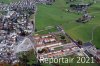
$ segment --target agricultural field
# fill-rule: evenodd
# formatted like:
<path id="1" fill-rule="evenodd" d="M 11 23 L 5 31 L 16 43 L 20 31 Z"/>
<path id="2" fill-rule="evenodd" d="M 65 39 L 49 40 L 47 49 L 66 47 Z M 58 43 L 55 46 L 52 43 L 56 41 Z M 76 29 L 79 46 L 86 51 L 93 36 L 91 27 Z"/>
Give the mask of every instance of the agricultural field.
<path id="1" fill-rule="evenodd" d="M 0 4 L 1 2 L 4 3 L 8 3 L 9 4 L 11 2 L 20 1 L 18 0 L 0 0 Z"/>
<path id="2" fill-rule="evenodd" d="M 7 3 L 9 3 L 13 0 L 0 0 L 0 2 Z"/>
<path id="3" fill-rule="evenodd" d="M 43 30 L 44 29 L 49 26 L 53 26 L 53 27 L 57 25 L 62 25 L 66 32 L 72 37 L 77 40 L 79 39 L 83 41 L 83 42 L 87 42 L 91 40 L 92 38 L 92 31 L 93 33 L 93 41 L 92 41 L 94 45 L 96 45 L 97 48 L 100 48 L 100 44 L 99 46 L 100 40 L 100 36 L 99 38 L 100 34 L 99 25 L 100 25 L 99 21 L 100 17 L 100 5 L 99 7 L 100 2 L 96 3 L 91 7 L 89 9 L 89 13 L 94 16 L 96 17 L 89 22 L 85 24 L 83 24 L 75 22 L 75 20 L 79 18 L 81 15 L 82 14 L 78 15 L 77 13 L 70 13 L 66 12 L 67 7 L 68 9 L 68 3 L 67 5 L 65 1 L 67 0 L 56 0 L 56 2 L 52 5 L 44 5 L 38 4 L 37 7 L 38 5 L 38 9 L 36 15 L 36 27 L 37 31 Z M 17 0 L 0 0 L 0 2 L 8 3 L 16 1 L 19 1 Z M 93 0 L 85 0 L 85 3 L 87 3 Z M 97 26 L 97 27 L 94 31 L 93 29 Z M 46 33 L 50 31 L 48 30 L 48 31 L 42 33 Z M 54 32 L 54 29 L 53 30 Z"/>
<path id="4" fill-rule="evenodd" d="M 99 46 L 100 40 L 100 36 L 99 38 L 100 34 L 100 29 L 99 31 L 100 26 L 99 28 L 100 22 L 99 23 L 100 15 L 100 5 L 99 7 L 100 2 L 96 3 L 90 7 L 88 12 L 92 15 L 96 17 L 94 18 L 89 22 L 84 24 L 82 23 L 78 23 L 74 21 L 79 18 L 81 15 L 82 14 L 78 15 L 77 13 L 72 13 L 66 12 L 67 7 L 68 9 L 68 4 L 65 3 L 65 0 L 56 0 L 56 2 L 52 5 L 43 5 L 39 4 L 38 7 L 38 9 L 36 15 L 36 27 L 37 31 L 43 30 L 44 29 L 49 26 L 51 26 L 62 25 L 65 31 L 72 37 L 77 40 L 79 39 L 83 41 L 83 42 L 87 42 L 91 40 L 93 36 L 93 40 L 94 41 L 92 41 L 94 45 L 96 45 L 97 48 L 100 48 L 100 44 Z M 89 3 L 89 0 L 88 1 Z M 93 32 L 93 35 L 92 34 Z"/>
<path id="5" fill-rule="evenodd" d="M 36 18 L 35 16 L 36 20 L 35 19 L 36 23 L 36 27 L 37 31 L 36 33 L 45 33 L 54 31 L 57 29 L 48 29 L 49 28 L 55 27 L 57 25 L 62 25 L 62 26 L 67 33 L 73 38 L 76 40 L 82 40 L 83 42 L 87 42 L 92 40 L 92 42 L 96 47 L 100 49 L 100 44 L 99 46 L 100 40 L 100 5 L 99 1 L 98 3 L 96 3 L 89 8 L 89 13 L 94 16 L 96 17 L 94 18 L 89 22 L 84 24 L 82 23 L 78 23 L 74 21 L 79 18 L 79 16 L 80 18 L 82 14 L 72 13 L 66 12 L 66 8 L 67 9 L 69 5 L 67 4 L 66 4 L 65 0 L 56 0 L 56 2 L 52 5 L 46 5 L 40 4 L 36 5 L 38 6 L 37 14 L 36 12 Z M 81 66 L 79 65 L 84 66 L 98 66 L 95 64 L 91 64 L 93 65 L 89 64 L 61 64 L 61 66 Z M 0 0 L 0 2 L 9 3 L 17 0 Z M 32 60 L 27 63 L 32 64 L 34 59 L 31 59 L 35 57 L 32 57 L 31 56 L 28 58 Z M 48 65 L 49 64 L 41 64 L 44 66 L 48 66 Z M 89 2 L 89 0 L 86 0 L 86 2 Z M 49 30 L 43 30 L 46 29 L 47 29 Z M 49 65 L 50 66 L 51 66 L 53 65 Z"/>

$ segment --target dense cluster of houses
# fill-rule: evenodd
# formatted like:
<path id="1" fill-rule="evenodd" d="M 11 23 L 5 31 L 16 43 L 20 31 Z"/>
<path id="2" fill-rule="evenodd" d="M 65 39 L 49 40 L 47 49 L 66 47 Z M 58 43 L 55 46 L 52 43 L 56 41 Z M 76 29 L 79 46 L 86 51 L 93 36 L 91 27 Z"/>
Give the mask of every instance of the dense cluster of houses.
<path id="1" fill-rule="evenodd" d="M 60 41 L 57 35 L 60 35 L 57 33 L 53 34 L 49 34 L 43 35 L 37 35 L 33 37 L 34 39 L 35 45 L 34 45 L 37 56 L 37 58 L 39 61 L 43 61 L 47 58 L 57 58 L 66 56 L 76 54 L 78 55 L 78 51 L 81 50 L 72 42 L 68 42 L 64 44 L 64 43 Z"/>
<path id="2" fill-rule="evenodd" d="M 5 10 L 7 10 L 8 6 L 8 4 L 6 4 L 0 3 L 0 11 Z"/>
<path id="3" fill-rule="evenodd" d="M 10 10 L 19 11 L 32 10 L 34 13 L 36 8 L 34 0 L 21 0 L 21 1 L 10 3 L 9 5 L 7 4 L 0 3 L 0 11 L 5 11 Z"/>
<path id="4" fill-rule="evenodd" d="M 26 35 L 30 34 L 33 30 L 33 25 L 32 21 L 29 20 L 26 14 L 22 14 L 18 13 L 15 11 L 8 11 L 7 15 L 2 16 L 1 19 L 0 26 L 1 30 L 6 30 L 8 34 L 11 32 L 15 32 L 20 35 L 23 36 L 21 35 Z"/>
<path id="5" fill-rule="evenodd" d="M 7 15 L 3 15 L 1 18 L 0 23 L 0 62 L 11 63 L 15 63 L 19 61 L 18 57 L 15 52 L 17 47 L 24 39 L 24 37 L 30 35 L 33 31 L 34 30 L 33 27 L 33 23 L 30 21 L 29 20 L 27 17 L 27 15 L 23 14 L 25 15 L 15 12 L 17 11 L 8 11 Z"/>
<path id="6" fill-rule="evenodd" d="M 96 49 L 96 48 L 93 44 L 89 42 L 85 43 L 82 45 L 81 44 L 81 48 L 79 47 L 71 41 L 71 42 L 64 43 L 60 40 L 59 39 L 58 37 L 59 33 L 53 32 L 55 33 L 51 33 L 43 35 L 38 35 L 38 34 L 33 37 L 34 39 L 34 44 L 35 42 L 34 47 L 34 49 L 36 54 L 37 60 L 40 60 L 38 61 L 43 62 L 47 59 L 51 58 L 55 58 L 66 57 L 71 55 L 72 56 L 73 55 L 80 56 L 84 57 L 82 56 L 87 57 L 91 57 L 89 58 L 93 57 L 94 58 L 94 62 L 96 62 L 100 63 L 100 50 L 98 49 Z"/>
<path id="7" fill-rule="evenodd" d="M 37 51 L 42 49 L 46 47 L 56 47 L 58 46 L 56 45 L 61 46 L 61 42 L 56 40 L 57 39 L 53 36 L 48 34 L 49 35 L 40 36 L 36 36 L 34 37 L 36 44 L 36 49 Z"/>
<path id="8" fill-rule="evenodd" d="M 71 4 L 70 7 L 72 10 L 79 12 L 86 12 L 87 10 L 93 3 L 88 3 L 90 4 Z"/>
<path id="9" fill-rule="evenodd" d="M 74 3 L 69 5 L 69 9 L 66 9 L 67 12 L 77 12 L 78 14 L 82 13 L 83 14 L 81 18 L 80 16 L 80 18 L 76 20 L 76 22 L 83 23 L 87 23 L 88 22 L 93 18 L 95 17 L 93 16 L 91 16 L 88 12 L 89 7 L 91 7 L 94 3 L 95 2 L 91 2 L 87 4 L 83 3 L 76 4 Z"/>
<path id="10" fill-rule="evenodd" d="M 44 4 L 53 2 L 53 0 L 19 0 L 21 1 L 11 3 L 8 5 L 9 4 L 0 3 L 0 11 L 1 11 L 5 12 L 6 15 L 2 14 L 1 16 L 0 14 L 0 65 L 2 65 L 2 66 L 7 63 L 10 64 L 14 64 L 19 62 L 19 59 L 17 54 L 16 53 L 29 50 L 30 46 L 32 48 L 31 44 L 32 45 L 33 44 L 30 39 L 30 37 L 34 31 L 34 21 L 32 21 L 29 19 L 30 15 L 34 14 L 36 10 L 36 3 L 42 3 Z M 49 42 L 52 41 L 56 40 L 55 39 L 51 39 Z M 47 42 L 49 41 L 45 40 L 45 42 Z"/>
<path id="11" fill-rule="evenodd" d="M 28 10 L 29 12 L 29 10 L 33 13 L 35 13 L 36 9 L 36 4 L 40 3 L 45 4 L 53 4 L 51 3 L 55 2 L 55 0 L 19 0 L 21 1 L 10 3 L 9 5 L 7 4 L 0 3 L 0 11 L 14 10 L 17 11 L 24 11 Z"/>
<path id="12" fill-rule="evenodd" d="M 47 58 L 57 58 L 66 56 L 75 54 L 79 56 L 85 56 L 85 54 L 89 56 L 88 54 L 89 54 L 96 58 L 97 60 L 100 59 L 100 51 L 96 49 L 93 45 L 89 43 L 85 44 L 80 48 L 74 43 L 71 40 L 68 42 L 65 41 L 68 39 L 64 38 L 66 39 L 57 36 L 63 35 L 65 37 L 64 33 L 60 32 L 51 33 L 43 35 L 37 35 L 33 36 L 30 40 L 29 36 L 34 32 L 34 21 L 30 21 L 29 16 L 30 18 L 30 14 L 25 12 L 28 11 L 33 13 L 31 14 L 34 14 L 36 10 L 36 3 L 51 4 L 56 0 L 23 0 L 16 2 L 8 4 L 10 5 L 0 3 L 0 8 L 1 12 L 3 9 L 4 11 L 7 10 L 7 11 L 6 15 L 1 15 L 0 18 L 0 63 L 5 63 L 14 64 L 20 61 L 16 53 L 18 52 L 27 51 L 27 48 L 29 51 L 29 48 L 34 48 L 34 50 L 37 56 L 36 56 L 39 61 L 43 61 Z M 79 5 L 73 5 L 73 4 L 69 6 L 74 10 L 81 11 L 86 11 L 88 7 L 92 5 L 93 4 L 87 4 L 83 5 L 77 4 Z M 82 17 L 85 19 L 90 18 L 92 17 L 87 14 L 86 14 Z M 33 43 L 30 41 L 33 40 L 34 44 L 34 46 L 33 47 Z M 32 45 L 29 45 L 30 44 Z"/>
<path id="13" fill-rule="evenodd" d="M 96 16 L 91 16 L 90 14 L 86 13 L 84 13 L 83 16 L 77 19 L 76 22 L 82 23 L 86 23 L 90 21 L 91 19 L 95 17 Z"/>
<path id="14" fill-rule="evenodd" d="M 16 50 L 19 44 L 20 45 L 22 43 L 25 38 L 24 37 L 28 36 L 34 32 L 34 25 L 33 21 L 30 21 L 29 16 L 31 15 L 25 12 L 21 13 L 15 10 L 8 10 L 6 14 L 7 15 L 3 15 L 3 13 L 0 17 L 0 63 L 5 63 L 14 64 L 20 61 L 19 60 L 19 59 L 16 53 L 14 53 L 18 50 Z M 27 4 L 26 5 L 27 7 Z M 23 6 L 24 8 L 24 5 Z"/>
<path id="15" fill-rule="evenodd" d="M 36 9 L 35 3 L 34 0 L 22 0 L 17 2 L 11 3 L 10 4 L 8 8 L 12 10 L 21 11 L 30 10 L 34 13 Z"/>

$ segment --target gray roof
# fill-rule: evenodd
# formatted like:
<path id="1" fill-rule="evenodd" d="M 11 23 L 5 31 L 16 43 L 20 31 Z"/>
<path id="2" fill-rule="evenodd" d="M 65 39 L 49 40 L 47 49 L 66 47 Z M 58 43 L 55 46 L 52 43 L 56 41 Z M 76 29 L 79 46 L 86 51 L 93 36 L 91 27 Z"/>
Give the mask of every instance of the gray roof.
<path id="1" fill-rule="evenodd" d="M 94 46 L 92 43 L 88 42 L 87 42 L 83 44 L 82 47 Z"/>

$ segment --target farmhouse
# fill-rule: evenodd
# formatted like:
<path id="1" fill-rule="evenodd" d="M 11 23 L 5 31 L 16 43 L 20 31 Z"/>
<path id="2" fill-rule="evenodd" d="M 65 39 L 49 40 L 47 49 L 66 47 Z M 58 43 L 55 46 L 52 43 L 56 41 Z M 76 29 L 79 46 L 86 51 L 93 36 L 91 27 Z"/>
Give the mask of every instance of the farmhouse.
<path id="1" fill-rule="evenodd" d="M 94 3 L 90 3 L 88 4 L 72 4 L 70 5 L 70 9 L 75 11 L 78 12 L 83 12 L 83 13 L 87 11 L 87 9 Z"/>

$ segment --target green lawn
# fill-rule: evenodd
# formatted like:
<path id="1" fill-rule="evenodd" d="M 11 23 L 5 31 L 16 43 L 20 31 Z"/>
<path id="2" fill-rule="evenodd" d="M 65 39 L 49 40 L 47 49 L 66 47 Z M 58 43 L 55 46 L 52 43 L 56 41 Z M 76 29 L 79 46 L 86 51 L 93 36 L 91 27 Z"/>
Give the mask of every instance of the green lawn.
<path id="1" fill-rule="evenodd" d="M 10 0 L 0 0 L 0 2 L 8 3 L 12 1 Z"/>
<path id="2" fill-rule="evenodd" d="M 81 14 L 79 15 L 75 13 L 69 13 L 64 10 L 68 7 L 68 4 L 65 3 L 65 0 L 56 0 L 56 2 L 52 5 L 38 5 L 38 8 L 36 16 L 36 26 L 37 30 L 41 30 L 48 26 L 52 26 L 59 25 L 61 24 L 67 33 L 73 37 L 73 38 L 77 40 L 78 39 L 80 39 L 84 42 L 90 41 L 92 37 L 92 32 L 94 27 L 98 25 L 100 25 L 99 21 L 100 17 L 100 7 L 99 5 L 100 3 L 94 4 L 90 9 L 89 7 L 89 12 L 90 14 L 95 16 L 96 17 L 89 22 L 85 24 L 77 23 L 74 21 L 77 19 L 81 16 Z M 96 33 L 95 31 L 94 39 L 93 43 L 100 48 L 99 42 L 100 44 L 100 38 L 97 38 L 100 36 L 100 32 L 98 28 Z"/>
<path id="3" fill-rule="evenodd" d="M 66 5 L 64 0 L 56 0 L 56 2 L 52 5 L 51 6 L 47 5 L 38 5 L 38 10 L 36 16 L 36 27 L 38 31 L 41 30 L 42 30 L 46 27 L 49 26 L 53 26 L 61 24 L 67 33 L 73 37 L 73 38 L 77 40 L 78 39 L 82 40 L 83 42 L 87 42 L 91 40 L 92 36 L 92 32 L 94 27 L 97 26 L 99 26 L 100 25 L 99 21 L 100 17 L 100 12 L 99 14 L 100 10 L 100 6 L 99 5 L 100 3 L 94 4 L 90 9 L 89 7 L 89 12 L 90 14 L 95 16 L 96 17 L 89 22 L 85 24 L 76 23 L 75 20 L 81 16 L 82 15 L 80 15 L 73 13 L 66 13 L 65 10 L 68 6 L 69 5 Z M 100 48 L 100 44 L 99 46 L 100 40 L 100 36 L 99 38 L 100 34 L 100 29 L 99 29 L 100 27 L 99 27 L 94 30 L 94 34 L 93 37 L 94 35 L 94 40 L 92 41 L 95 46 L 96 44 L 96 47 Z M 97 66 L 97 64 L 77 64 L 73 63 L 75 64 L 70 64 L 70 66 L 81 66 L 79 65 L 84 66 Z M 69 64 L 61 64 L 61 66 L 69 66 Z M 44 31 L 41 33 L 45 33 Z M 46 66 L 48 65 L 43 65 Z M 99 13 L 96 13 L 97 12 Z"/>
<path id="4" fill-rule="evenodd" d="M 98 45 L 96 45 L 98 49 L 99 47 L 100 49 L 100 43 L 99 45 L 100 41 L 100 25 L 99 28 L 98 26 L 94 32 L 94 38 L 93 43 L 96 44 Z"/>
<path id="5" fill-rule="evenodd" d="M 0 0 L 0 2 L 7 3 L 14 2 L 15 1 L 19 1 L 17 0 Z"/>
<path id="6" fill-rule="evenodd" d="M 46 27 L 49 26 L 53 26 L 61 24 L 67 33 L 73 37 L 73 38 L 77 40 L 77 39 L 81 39 L 83 42 L 87 42 L 87 41 L 91 40 L 92 36 L 92 32 L 94 27 L 98 25 L 100 25 L 99 21 L 100 17 L 100 12 L 99 14 L 100 10 L 100 3 L 94 4 L 89 10 L 90 13 L 96 17 L 88 23 L 84 24 L 77 23 L 74 21 L 82 15 L 79 15 L 75 13 L 68 13 L 64 10 L 69 6 L 65 3 L 65 0 L 56 0 L 56 2 L 52 5 L 40 5 L 39 3 L 38 8 L 36 16 L 36 27 L 38 31 L 41 30 L 42 30 Z M 94 37 L 93 44 L 97 46 L 96 47 L 100 48 L 100 44 L 99 46 L 100 40 L 100 27 L 98 27 L 94 32 Z M 94 64 L 70 64 L 70 66 L 92 66 L 90 65 L 95 66 L 97 65 Z M 0 2 L 9 3 L 12 1 L 16 1 L 14 0 L 0 0 Z M 34 57 L 30 57 L 28 58 L 32 60 L 29 62 L 30 65 L 33 61 Z M 61 65 L 64 66 L 69 66 L 68 64 L 63 64 L 65 65 Z M 43 64 L 43 66 L 48 66 L 48 64 Z M 49 32 L 49 30 L 46 32 L 42 32 L 45 33 Z M 98 12 L 99 13 L 94 13 L 94 12 Z M 54 32 L 54 29 L 53 30 Z"/>

